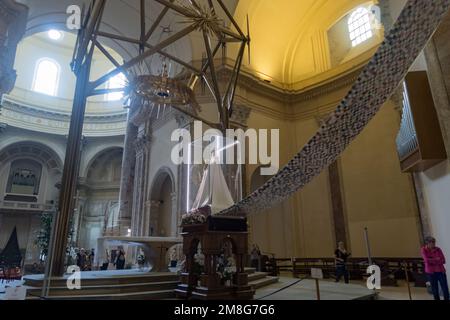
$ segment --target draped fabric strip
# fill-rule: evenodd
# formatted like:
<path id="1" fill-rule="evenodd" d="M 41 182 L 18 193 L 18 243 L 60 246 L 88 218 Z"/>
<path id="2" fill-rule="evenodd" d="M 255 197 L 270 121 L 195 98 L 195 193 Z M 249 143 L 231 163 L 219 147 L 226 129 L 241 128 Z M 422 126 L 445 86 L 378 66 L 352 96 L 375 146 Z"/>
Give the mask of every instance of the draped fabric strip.
<path id="1" fill-rule="evenodd" d="M 417 57 L 426 45 L 428 41 L 443 19 L 450 6 L 450 0 L 409 0 L 393 28 L 363 71 L 349 92 L 333 113 L 329 116 L 316 134 L 290 162 L 265 184 L 239 203 L 220 213 L 227 216 L 251 214 L 269 208 L 286 199 L 294 193 L 300 190 L 337 159 L 353 140 L 358 136 L 393 93 L 404 78 Z"/>

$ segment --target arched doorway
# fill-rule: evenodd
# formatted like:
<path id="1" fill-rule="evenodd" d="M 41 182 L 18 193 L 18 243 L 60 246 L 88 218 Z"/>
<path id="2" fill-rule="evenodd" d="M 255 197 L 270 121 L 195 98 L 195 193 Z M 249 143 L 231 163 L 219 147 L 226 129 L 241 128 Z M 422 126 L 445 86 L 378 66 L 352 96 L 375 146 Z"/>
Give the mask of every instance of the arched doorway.
<path id="1" fill-rule="evenodd" d="M 112 147 L 100 151 L 91 158 L 87 166 L 85 176 L 80 186 L 76 204 L 76 213 L 74 217 L 74 227 L 77 232 L 77 246 L 85 248 L 95 248 L 97 244 L 97 239 L 105 235 L 110 235 L 119 230 L 120 222 L 118 200 L 119 196 L 123 150 L 121 147 Z"/>
<path id="2" fill-rule="evenodd" d="M 167 168 L 162 168 L 157 174 L 153 182 L 151 191 L 149 235 L 156 237 L 168 237 L 176 235 L 177 228 L 176 193 L 175 182 L 171 171 Z"/>

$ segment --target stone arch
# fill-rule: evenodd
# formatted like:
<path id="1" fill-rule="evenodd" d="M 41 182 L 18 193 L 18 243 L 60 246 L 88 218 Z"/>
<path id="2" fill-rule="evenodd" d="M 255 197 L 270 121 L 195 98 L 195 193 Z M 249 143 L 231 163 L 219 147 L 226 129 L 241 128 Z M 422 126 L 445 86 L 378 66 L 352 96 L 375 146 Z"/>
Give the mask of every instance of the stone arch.
<path id="1" fill-rule="evenodd" d="M 53 171 L 58 174 L 62 173 L 63 167 L 63 163 L 62 159 L 58 156 L 57 152 L 50 147 L 42 143 L 31 141 L 19 141 L 11 144 L 3 148 L 0 152 L 0 167 L 7 162 L 17 158 L 30 158 L 41 162 L 51 171 Z"/>
<path id="2" fill-rule="evenodd" d="M 87 180 L 92 176 L 94 169 L 103 167 L 107 164 L 114 165 L 106 162 L 113 160 L 117 160 L 117 157 L 119 157 L 122 163 L 123 151 L 123 147 L 111 146 L 113 147 L 105 148 L 98 152 L 89 160 L 82 176 Z M 112 176 L 112 181 L 116 181 L 115 178 L 120 181 L 120 172 L 116 175 Z"/>
<path id="3" fill-rule="evenodd" d="M 151 187 L 151 192 L 150 196 L 152 197 L 156 186 L 161 183 L 164 176 L 165 175 L 169 176 L 172 183 L 172 188 L 173 192 L 176 192 L 176 182 L 175 177 L 172 171 L 169 167 L 164 166 L 160 168 L 154 176 L 155 177 L 153 180 Z"/>
<path id="4" fill-rule="evenodd" d="M 19 141 L 8 145 L 0 151 L 0 192 L 10 195 L 4 198 L 13 201 L 20 201 L 46 203 L 48 201 L 56 201 L 58 196 L 58 189 L 57 185 L 61 182 L 61 176 L 63 168 L 63 162 L 54 150 L 45 144 L 31 141 Z M 12 174 L 15 169 L 27 169 L 23 172 L 28 172 L 31 176 L 31 180 L 26 180 L 35 182 L 33 191 L 28 190 L 30 185 L 26 186 L 27 192 L 16 192 L 12 190 L 13 179 Z M 18 161 L 22 163 L 20 166 L 14 169 L 14 165 Z M 37 167 L 32 163 L 36 163 L 40 166 L 40 170 L 31 170 Z"/>
<path id="5" fill-rule="evenodd" d="M 161 167 L 154 177 L 150 191 L 150 219 L 149 232 L 150 236 L 176 236 L 178 232 L 177 223 L 178 223 L 177 202 L 177 194 L 176 181 L 173 172 L 167 167 Z"/>

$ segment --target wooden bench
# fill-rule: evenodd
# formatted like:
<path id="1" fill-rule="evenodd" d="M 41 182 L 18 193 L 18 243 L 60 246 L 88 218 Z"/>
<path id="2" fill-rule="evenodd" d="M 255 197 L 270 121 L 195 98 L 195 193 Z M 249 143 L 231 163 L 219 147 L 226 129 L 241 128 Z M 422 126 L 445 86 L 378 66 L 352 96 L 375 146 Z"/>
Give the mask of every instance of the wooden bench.
<path id="1" fill-rule="evenodd" d="M 408 277 L 411 282 L 415 282 L 415 286 L 424 286 L 425 284 L 423 269 L 423 261 L 419 258 L 376 257 L 372 259 L 374 264 L 380 267 L 382 274 L 382 285 L 391 286 L 395 286 L 397 280 L 406 280 L 405 266 L 408 272 Z M 322 269 L 325 279 L 335 278 L 335 258 L 326 257 L 324 258 L 281 258 L 271 259 L 272 269 L 276 269 L 276 275 L 280 275 L 281 272 L 290 272 L 294 277 L 309 276 L 312 268 L 317 268 Z M 369 264 L 367 258 L 349 258 L 347 262 L 347 269 L 351 280 L 361 280 L 368 276 L 366 271 Z"/>

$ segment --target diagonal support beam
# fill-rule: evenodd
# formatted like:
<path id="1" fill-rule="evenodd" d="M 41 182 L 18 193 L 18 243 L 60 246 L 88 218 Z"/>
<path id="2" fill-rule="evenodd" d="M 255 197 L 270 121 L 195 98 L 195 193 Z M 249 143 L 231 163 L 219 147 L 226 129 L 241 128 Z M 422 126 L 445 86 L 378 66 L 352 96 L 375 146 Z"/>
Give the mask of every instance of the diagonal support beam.
<path id="1" fill-rule="evenodd" d="M 246 39 L 246 37 L 230 12 L 224 4 L 222 0 L 217 0 L 217 1 L 229 19 L 240 35 L 243 39 Z"/>
<path id="2" fill-rule="evenodd" d="M 192 12 L 180 6 L 168 1 L 164 0 L 153 0 L 179 13 L 180 14 L 185 16 L 189 18 L 198 18 L 201 16 L 197 15 L 192 15 Z"/>
<path id="3" fill-rule="evenodd" d="M 109 53 L 97 39 L 96 39 L 93 41 L 95 45 L 110 61 L 115 67 L 119 67 L 121 66 L 119 62 Z"/>
<path id="4" fill-rule="evenodd" d="M 105 4 L 107 0 L 98 0 L 92 4 L 94 4 L 90 18 L 86 22 L 86 27 L 83 31 L 83 36 L 79 43 L 78 49 L 76 55 L 74 62 L 75 64 L 75 69 L 81 66 L 86 56 L 87 49 L 89 45 L 91 39 L 91 35 L 93 34 L 95 29 L 104 9 Z"/>
<path id="5" fill-rule="evenodd" d="M 163 41 L 159 44 L 151 49 L 125 63 L 121 66 L 104 75 L 95 81 L 90 83 L 90 87 L 91 91 L 106 82 L 112 77 L 124 71 L 140 62 L 144 60 L 148 57 L 154 54 L 175 42 L 193 31 L 198 27 L 197 24 L 193 24 L 179 32 Z"/>
<path id="6" fill-rule="evenodd" d="M 209 62 L 209 65 L 214 94 L 215 95 L 221 122 L 223 130 L 226 130 L 228 124 L 227 117 L 223 109 L 223 105 L 218 82 L 214 62 L 214 58 L 213 53 L 211 47 L 211 42 L 206 30 L 203 30 L 203 36 Z"/>
<path id="7" fill-rule="evenodd" d="M 232 113 L 232 108 L 234 100 L 235 92 L 237 85 L 241 68 L 246 44 L 242 42 L 241 46 L 235 65 L 233 69 L 233 74 L 228 87 L 226 93 L 224 97 L 223 105 L 225 106 L 225 100 L 226 98 L 228 103 L 227 107 L 226 107 L 229 113 L 228 114 Z"/>
<path id="8" fill-rule="evenodd" d="M 169 10 L 170 8 L 166 6 L 159 15 L 149 30 L 145 36 L 143 40 L 143 42 L 147 42 L 153 34 L 154 32 L 160 24 L 163 19 Z"/>
<path id="9" fill-rule="evenodd" d="M 140 40 L 127 37 L 119 35 L 108 33 L 109 32 L 98 31 L 96 34 L 97 36 L 117 40 L 134 44 L 140 44 L 141 42 Z"/>

